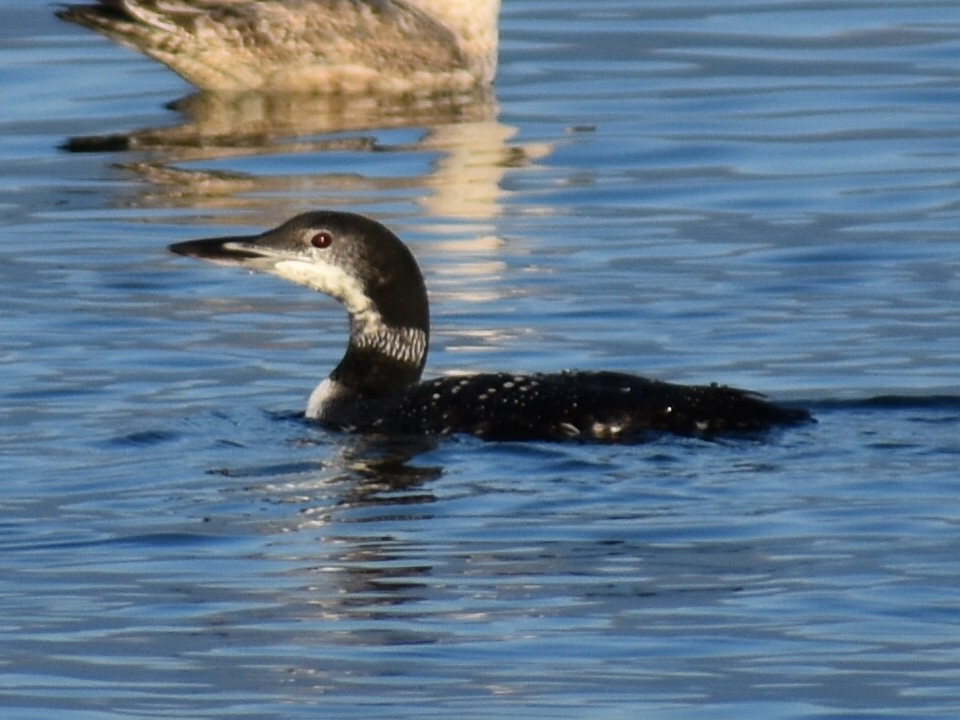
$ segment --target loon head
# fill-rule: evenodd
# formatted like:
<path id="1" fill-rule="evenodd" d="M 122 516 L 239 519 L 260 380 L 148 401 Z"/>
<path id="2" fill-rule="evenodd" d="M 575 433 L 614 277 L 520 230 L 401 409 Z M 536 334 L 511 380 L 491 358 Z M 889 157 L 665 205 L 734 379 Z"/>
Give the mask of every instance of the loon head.
<path id="1" fill-rule="evenodd" d="M 275 228 L 258 235 L 203 239 L 173 244 L 169 248 L 177 254 L 272 274 L 329 295 L 341 302 L 350 317 L 350 340 L 347 353 L 330 377 L 340 395 L 357 394 L 366 397 L 386 396 L 418 380 L 426 360 L 429 332 L 429 308 L 424 281 L 414 257 L 398 237 L 380 223 L 357 214 L 329 211 L 303 213 Z M 329 382 L 323 393 L 330 395 Z"/>

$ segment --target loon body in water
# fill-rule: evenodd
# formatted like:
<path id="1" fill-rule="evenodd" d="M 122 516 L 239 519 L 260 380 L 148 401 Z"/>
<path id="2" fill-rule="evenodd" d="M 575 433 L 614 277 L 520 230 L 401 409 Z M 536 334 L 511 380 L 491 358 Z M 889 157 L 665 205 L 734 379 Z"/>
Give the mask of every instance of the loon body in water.
<path id="1" fill-rule="evenodd" d="M 85 26 L 165 64 L 200 90 L 232 93 L 249 91 L 315 93 L 341 93 L 384 92 L 420 94 L 460 92 L 492 84 L 497 58 L 499 0 L 98 0 L 98 4 L 70 5 L 57 12 L 59 18 Z"/>
<path id="2" fill-rule="evenodd" d="M 725 433 L 759 432 L 776 425 L 796 424 L 812 419 L 805 410 L 774 405 L 757 394 L 723 386 L 683 386 L 616 372 L 568 372 L 541 374 L 484 373 L 420 381 L 428 350 L 429 312 L 425 284 L 414 257 L 401 240 L 382 224 L 358 214 L 321 211 L 302 214 L 261 235 L 197 240 L 171 245 L 171 251 L 186 256 L 266 272 L 330 295 L 343 304 L 349 316 L 349 343 L 342 361 L 311 395 L 305 415 L 338 429 L 365 433 L 442 435 L 462 433 L 498 440 L 580 440 L 636 442 L 658 432 L 707 437 Z"/>

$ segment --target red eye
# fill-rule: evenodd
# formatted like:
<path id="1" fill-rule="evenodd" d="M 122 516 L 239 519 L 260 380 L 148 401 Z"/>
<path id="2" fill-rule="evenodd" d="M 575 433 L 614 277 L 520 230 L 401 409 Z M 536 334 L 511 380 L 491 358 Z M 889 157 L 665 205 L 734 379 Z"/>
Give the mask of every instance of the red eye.
<path id="1" fill-rule="evenodd" d="M 331 233 L 325 230 L 321 230 L 310 237 L 310 243 L 314 248 L 323 249 L 329 248 L 333 241 L 333 237 Z"/>

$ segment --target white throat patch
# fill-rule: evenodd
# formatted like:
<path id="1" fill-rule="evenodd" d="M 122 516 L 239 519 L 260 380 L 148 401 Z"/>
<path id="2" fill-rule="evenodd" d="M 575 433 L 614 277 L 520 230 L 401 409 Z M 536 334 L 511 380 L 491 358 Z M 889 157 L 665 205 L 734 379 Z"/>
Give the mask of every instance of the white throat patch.
<path id="1" fill-rule="evenodd" d="M 341 302 L 355 322 L 357 331 L 363 334 L 374 333 L 384 329 L 382 318 L 358 281 L 340 268 L 330 265 L 298 260 L 281 260 L 274 265 L 270 272 L 280 277 L 293 282 L 330 295 Z"/>

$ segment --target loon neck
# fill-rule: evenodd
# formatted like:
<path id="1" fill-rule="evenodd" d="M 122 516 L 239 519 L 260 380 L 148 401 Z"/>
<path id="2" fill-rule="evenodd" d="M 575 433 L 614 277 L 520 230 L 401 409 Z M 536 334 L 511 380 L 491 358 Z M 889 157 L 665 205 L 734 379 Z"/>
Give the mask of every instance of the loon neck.
<path id="1" fill-rule="evenodd" d="M 320 383 L 310 396 L 306 411 L 307 417 L 338 422 L 363 412 L 370 402 L 375 402 L 402 392 L 419 381 L 426 360 L 428 341 L 427 331 L 416 328 L 394 328 L 384 327 L 376 331 L 355 332 L 355 324 L 351 323 L 352 332 L 346 353 L 327 379 Z"/>
<path id="2" fill-rule="evenodd" d="M 350 340 L 344 357 L 330 375 L 330 379 L 357 395 L 372 398 L 387 396 L 419 381 L 426 359 L 428 347 L 428 332 L 421 328 L 383 326 L 358 332 L 352 323 Z"/>

